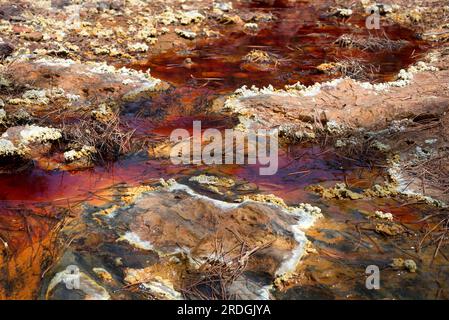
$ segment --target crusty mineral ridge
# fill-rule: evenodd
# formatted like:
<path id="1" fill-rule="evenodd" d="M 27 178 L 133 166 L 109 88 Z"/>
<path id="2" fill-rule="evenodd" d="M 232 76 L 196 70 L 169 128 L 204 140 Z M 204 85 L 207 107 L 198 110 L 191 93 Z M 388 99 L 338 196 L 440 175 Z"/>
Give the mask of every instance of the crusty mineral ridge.
<path id="1" fill-rule="evenodd" d="M 144 73 L 124 68 L 118 69 L 104 63 L 81 63 L 66 59 L 43 58 L 29 59 L 24 58 L 16 62 L 9 67 L 7 71 L 16 82 L 32 84 L 35 87 L 47 89 L 56 87 L 62 89 L 69 94 L 81 96 L 77 103 L 82 104 L 87 102 L 95 96 L 96 101 L 115 100 L 132 100 L 141 96 L 162 90 L 167 89 L 169 85 L 158 79 L 151 77 L 149 73 Z"/>
<path id="2" fill-rule="evenodd" d="M 418 116 L 440 116 L 449 110 L 449 70 L 437 71 L 436 68 L 427 66 L 420 69 L 418 66 L 400 73 L 397 81 L 376 85 L 358 82 L 351 79 L 339 79 L 309 87 L 301 86 L 290 86 L 284 90 L 245 88 L 237 90 L 235 95 L 229 98 L 224 105 L 225 109 L 242 116 L 243 122 L 247 121 L 255 125 L 267 127 L 306 124 L 314 126 L 318 123 L 330 122 L 339 124 L 343 127 L 372 129 L 383 128 L 393 120 L 412 119 Z"/>

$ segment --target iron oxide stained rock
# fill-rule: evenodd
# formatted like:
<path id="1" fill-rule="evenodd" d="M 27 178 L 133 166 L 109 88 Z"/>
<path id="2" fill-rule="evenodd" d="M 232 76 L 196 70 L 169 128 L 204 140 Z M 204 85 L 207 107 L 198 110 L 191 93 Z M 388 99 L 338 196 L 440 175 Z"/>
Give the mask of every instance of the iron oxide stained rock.
<path id="1" fill-rule="evenodd" d="M 307 241 L 303 231 L 313 223 L 317 216 L 303 208 L 285 207 L 273 204 L 246 200 L 240 203 L 230 203 L 212 199 L 197 193 L 188 187 L 175 182 L 170 185 L 127 198 L 130 204 L 109 209 L 91 211 L 83 215 L 87 230 L 70 247 L 67 252 L 78 257 L 70 263 L 76 263 L 82 273 L 91 274 L 93 280 L 108 291 L 114 299 L 114 291 L 124 285 L 134 285 L 143 284 L 142 292 L 148 292 L 161 299 L 180 299 L 186 273 L 196 271 L 206 259 L 221 259 L 216 256 L 218 242 L 224 252 L 232 252 L 243 243 L 247 251 L 268 244 L 250 258 L 243 274 L 228 289 L 243 299 L 269 298 L 270 286 L 274 279 L 294 271 L 304 252 Z M 68 267 L 68 263 L 63 261 L 48 275 L 47 283 L 57 281 L 61 271 Z M 119 281 L 105 281 L 100 277 L 96 277 L 90 270 L 102 268 Z M 42 290 L 54 298 L 62 298 L 65 296 L 52 295 L 55 291 L 48 286 Z M 92 245 L 96 248 L 93 252 Z"/>

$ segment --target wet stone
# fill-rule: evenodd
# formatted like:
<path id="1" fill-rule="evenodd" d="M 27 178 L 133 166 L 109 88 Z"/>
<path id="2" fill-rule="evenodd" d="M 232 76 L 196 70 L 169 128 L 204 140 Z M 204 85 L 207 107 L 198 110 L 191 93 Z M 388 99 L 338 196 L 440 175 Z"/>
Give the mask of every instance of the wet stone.
<path id="1" fill-rule="evenodd" d="M 116 278 L 128 284 L 146 282 L 143 292 L 159 295 L 162 290 L 171 297 L 176 297 L 183 287 L 182 273 L 196 269 L 194 261 L 201 261 L 207 258 L 212 258 L 216 241 L 222 242 L 226 251 L 238 245 L 239 239 L 243 240 L 249 249 L 269 243 L 268 247 L 262 250 L 250 260 L 247 271 L 273 280 L 278 276 L 295 268 L 302 255 L 302 248 L 306 240 L 301 228 L 306 228 L 315 217 L 304 209 L 286 208 L 260 202 L 248 201 L 239 204 L 220 201 L 195 193 L 191 188 L 172 182 L 168 186 L 156 191 L 144 192 L 129 205 L 105 214 L 90 211 L 85 216 L 88 237 L 80 234 L 70 247 L 77 257 L 76 264 L 93 275 L 95 280 L 109 288 L 118 286 L 111 281 L 104 281 L 104 277 L 94 271 L 105 269 L 111 276 L 107 279 Z M 257 285 L 240 287 L 236 282 L 235 292 L 242 292 L 242 298 L 268 297 L 268 287 Z M 89 248 L 96 241 L 96 254 L 91 256 Z M 231 180 L 221 180 L 224 185 L 235 185 Z M 87 278 L 85 286 L 94 286 Z M 55 278 L 62 274 L 53 272 Z M 102 291 L 97 287 L 95 295 Z M 54 289 L 51 285 L 49 289 L 52 293 Z M 211 181 L 219 183 L 220 179 Z M 69 226 L 65 232 L 70 232 Z M 61 270 L 62 266 L 55 268 Z"/>

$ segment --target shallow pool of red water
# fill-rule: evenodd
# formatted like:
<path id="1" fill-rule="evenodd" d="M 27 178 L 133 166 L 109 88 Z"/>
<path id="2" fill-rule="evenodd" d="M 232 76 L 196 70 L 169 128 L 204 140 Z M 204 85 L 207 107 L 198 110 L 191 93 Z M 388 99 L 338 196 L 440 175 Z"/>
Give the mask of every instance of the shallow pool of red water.
<path id="1" fill-rule="evenodd" d="M 359 59 L 368 65 L 373 65 L 372 81 L 384 81 L 393 79 L 399 70 L 413 63 L 428 47 L 424 42 L 417 40 L 413 32 L 397 25 L 386 26 L 381 30 L 370 31 L 365 26 L 365 17 L 355 15 L 345 21 L 341 18 L 332 17 L 308 2 L 275 1 L 271 4 L 260 1 L 249 5 L 248 14 L 256 12 L 270 13 L 275 17 L 274 21 L 259 22 L 259 31 L 252 33 L 245 32 L 240 25 L 218 25 L 214 27 L 223 36 L 217 39 L 198 38 L 185 48 L 174 48 L 161 54 L 151 55 L 147 61 L 132 65 L 133 68 L 144 70 L 150 69 L 153 76 L 167 81 L 177 86 L 206 87 L 221 93 L 230 92 L 244 85 L 266 86 L 270 84 L 278 88 L 298 82 L 308 85 L 327 80 L 333 77 L 316 70 L 317 66 L 323 63 L 341 61 L 347 59 Z M 399 49 L 391 51 L 369 51 L 351 48 L 340 48 L 334 41 L 343 34 L 351 34 L 359 36 L 387 37 L 392 40 L 405 40 L 407 44 Z M 267 65 L 255 63 L 244 63 L 244 57 L 254 49 L 269 53 L 276 61 Z M 244 10 L 249 4 L 240 6 Z"/>
<path id="2" fill-rule="evenodd" d="M 345 172 L 354 172 L 354 167 L 343 168 L 341 163 L 333 157 L 333 153 L 328 150 L 322 150 L 318 147 L 302 147 L 300 151 L 288 153 L 282 150 L 279 153 L 279 169 L 274 176 L 266 176 L 260 175 L 261 164 L 201 166 L 190 165 L 186 166 L 179 166 L 171 164 L 170 160 L 148 160 L 146 156 L 136 156 L 114 163 L 107 167 L 96 167 L 92 169 L 71 172 L 54 170 L 49 171 L 36 167 L 16 174 L 0 174 L 0 183 L 3 187 L 0 191 L 0 203 L 23 203 L 76 201 L 85 197 L 96 190 L 119 184 L 125 184 L 134 185 L 146 181 L 162 178 L 168 179 L 193 174 L 199 171 L 213 171 L 224 175 L 235 176 L 262 185 L 272 186 L 268 191 L 279 191 L 284 192 L 289 188 L 300 188 L 313 183 L 319 183 L 325 181 L 338 181 L 345 177 Z"/>

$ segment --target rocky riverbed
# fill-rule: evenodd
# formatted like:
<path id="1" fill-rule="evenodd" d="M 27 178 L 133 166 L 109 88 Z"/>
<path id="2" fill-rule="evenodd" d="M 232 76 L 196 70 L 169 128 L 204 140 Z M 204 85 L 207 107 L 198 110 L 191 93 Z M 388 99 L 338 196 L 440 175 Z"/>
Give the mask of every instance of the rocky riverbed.
<path id="1" fill-rule="evenodd" d="M 449 164 L 449 70 L 449 8 L 444 1 L 303 1 L 285 0 L 187 1 L 101 0 L 78 1 L 0 1 L 0 268 L 0 299 L 448 299 Z M 192 130 L 194 121 L 201 121 L 203 131 L 234 129 L 241 134 L 260 129 L 279 130 L 279 168 L 274 176 L 260 176 L 261 164 L 174 165 L 169 156 L 174 149 L 192 142 L 188 139 L 174 143 L 169 138 L 174 129 Z M 368 265 L 380 268 L 380 289 L 371 291 L 366 285 Z M 381 28 L 370 31 L 364 22 L 376 12 Z M 76 273 L 79 284 L 74 289 L 66 280 Z"/>

